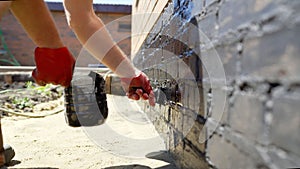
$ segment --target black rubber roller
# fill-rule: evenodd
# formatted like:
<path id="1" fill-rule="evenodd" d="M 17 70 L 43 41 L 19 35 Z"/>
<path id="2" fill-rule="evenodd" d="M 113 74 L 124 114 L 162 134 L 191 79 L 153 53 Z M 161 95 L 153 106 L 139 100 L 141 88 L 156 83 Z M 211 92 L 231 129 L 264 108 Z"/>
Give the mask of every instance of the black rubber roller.
<path id="1" fill-rule="evenodd" d="M 77 76 L 72 81 L 71 87 L 65 88 L 65 108 L 66 106 L 65 116 L 67 124 L 73 127 L 86 126 L 93 126 L 100 125 L 104 123 L 108 115 L 107 100 L 105 90 L 105 81 L 101 75 L 95 72 L 91 71 L 88 75 Z"/>

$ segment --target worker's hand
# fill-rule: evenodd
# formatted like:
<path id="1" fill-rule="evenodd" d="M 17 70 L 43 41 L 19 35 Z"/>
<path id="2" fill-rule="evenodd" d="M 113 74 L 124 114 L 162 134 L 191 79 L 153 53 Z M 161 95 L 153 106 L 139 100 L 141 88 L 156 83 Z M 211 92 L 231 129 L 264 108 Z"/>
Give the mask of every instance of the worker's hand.
<path id="1" fill-rule="evenodd" d="M 57 85 L 61 85 L 65 87 L 71 86 L 70 85 L 72 78 L 75 61 L 74 57 L 72 55 L 66 47 L 62 47 L 62 48 L 53 49 L 47 48 L 36 48 L 35 53 L 35 58 L 36 67 L 32 72 L 32 76 L 36 82 L 38 84 L 43 86 L 49 83 L 51 83 Z"/>
<path id="2" fill-rule="evenodd" d="M 121 78 L 121 82 L 126 92 L 127 97 L 134 100 L 138 100 L 141 98 L 145 100 L 149 100 L 149 104 L 152 106 L 155 106 L 155 97 L 151 86 L 148 77 L 142 72 L 137 75 L 137 76 L 130 78 Z"/>

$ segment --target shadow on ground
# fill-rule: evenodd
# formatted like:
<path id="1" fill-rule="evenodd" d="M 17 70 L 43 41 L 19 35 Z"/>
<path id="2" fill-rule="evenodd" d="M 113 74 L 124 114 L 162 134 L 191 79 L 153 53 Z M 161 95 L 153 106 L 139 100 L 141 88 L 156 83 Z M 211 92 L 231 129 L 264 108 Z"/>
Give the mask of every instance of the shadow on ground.
<path id="1" fill-rule="evenodd" d="M 147 158 L 159 160 L 164 161 L 170 164 L 168 164 L 168 165 L 156 168 L 154 169 L 178 169 L 175 165 L 175 163 L 173 159 L 171 158 L 170 154 L 166 151 L 159 151 L 161 152 L 156 152 L 150 153 L 146 155 Z M 134 164 L 133 165 L 129 165 L 115 166 L 104 168 L 105 169 L 151 169 L 150 167 L 142 165 Z"/>
<path id="2" fill-rule="evenodd" d="M 153 169 L 149 167 L 148 166 L 140 165 L 123 165 L 121 166 L 115 166 L 104 168 L 105 169 Z M 168 165 L 166 166 L 160 167 L 158 168 L 154 168 L 157 169 L 176 169 L 176 167 L 172 165 Z"/>
<path id="3" fill-rule="evenodd" d="M 59 168 L 45 167 L 31 167 L 33 168 L 29 167 L 30 168 L 26 167 L 24 168 L 8 168 L 11 169 L 59 169 Z M 8 169 L 5 167 L 1 167 L 3 168 L 0 168 L 1 169 Z"/>
<path id="4" fill-rule="evenodd" d="M 175 166 L 175 162 L 174 160 L 168 151 L 160 151 L 158 152 L 153 152 L 146 155 L 147 158 L 154 159 L 162 161 L 169 163 L 169 165 L 164 166 L 156 168 L 157 169 L 177 169 L 176 164 Z"/>
<path id="5" fill-rule="evenodd" d="M 22 162 L 18 160 L 12 160 L 9 164 L 9 166 L 2 166 L 4 167 L 0 167 L 0 169 L 8 169 L 8 168 L 9 167 L 9 169 L 59 169 L 60 168 L 46 167 L 14 167 L 14 166 L 19 164 Z"/>

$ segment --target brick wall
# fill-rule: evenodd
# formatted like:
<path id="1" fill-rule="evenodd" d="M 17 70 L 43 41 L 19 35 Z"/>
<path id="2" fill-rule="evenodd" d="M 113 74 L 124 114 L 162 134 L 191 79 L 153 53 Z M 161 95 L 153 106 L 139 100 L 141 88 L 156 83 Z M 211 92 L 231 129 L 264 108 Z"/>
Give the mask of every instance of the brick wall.
<path id="1" fill-rule="evenodd" d="M 2 19 L 0 23 L 1 28 L 3 32 L 4 37 L 8 47 L 13 56 L 19 61 L 21 65 L 26 66 L 30 66 L 34 65 L 33 52 L 36 46 L 27 35 L 13 15 L 9 11 Z M 130 9 L 130 6 L 111 6 L 109 5 L 103 8 L 102 4 L 94 6 L 98 16 L 102 19 L 105 24 L 109 24 L 109 30 L 115 38 L 127 36 L 130 37 L 131 32 L 130 28 L 125 30 L 120 30 L 120 24 L 131 25 L 131 18 L 124 16 L 130 15 L 130 11 L 126 9 Z M 74 55 L 76 58 L 81 50 L 82 46 L 77 39 L 75 35 L 72 31 L 68 26 L 61 2 L 60 3 L 48 3 L 50 9 L 62 39 L 64 43 Z M 122 40 L 119 44 L 120 46 L 128 56 L 130 56 L 131 46 L 131 42 L 129 38 Z M 95 60 L 90 59 L 85 62 L 80 63 L 81 66 L 86 66 L 91 63 L 95 63 Z M 114 10 L 120 12 L 109 12 L 109 10 Z M 123 7 L 125 9 L 120 9 Z"/>
<path id="2" fill-rule="evenodd" d="M 275 169 L 300 167 L 300 115 L 299 111 L 300 95 L 300 56 L 300 1 L 295 0 L 174 0 L 169 2 L 160 16 L 134 59 L 135 65 L 147 73 L 156 91 L 162 91 L 159 102 L 154 109 L 144 104 L 145 110 L 152 119 L 157 129 L 163 136 L 170 153 L 174 157 L 179 168 L 195 168 L 238 169 L 242 168 L 257 169 Z M 223 78 L 222 70 L 225 74 Z"/>

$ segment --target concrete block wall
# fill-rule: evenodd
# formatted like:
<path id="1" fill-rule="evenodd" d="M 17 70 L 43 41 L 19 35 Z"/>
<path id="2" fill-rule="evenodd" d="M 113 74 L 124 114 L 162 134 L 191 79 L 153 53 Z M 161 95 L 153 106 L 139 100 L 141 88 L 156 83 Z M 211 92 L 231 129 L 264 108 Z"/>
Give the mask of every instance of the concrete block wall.
<path id="1" fill-rule="evenodd" d="M 257 169 L 274 169 L 300 167 L 300 114 L 299 110 L 300 94 L 300 1 L 296 0 L 174 0 L 169 2 L 139 51 L 134 59 L 135 65 L 147 73 L 154 88 L 164 92 L 167 101 L 158 103 L 155 108 L 151 108 L 145 103 L 144 107 L 157 129 L 165 139 L 170 153 L 176 161 L 178 168 L 193 168 L 238 169 L 242 168 Z M 225 85 L 218 82 L 218 76 L 210 78 L 207 66 L 205 60 L 212 56 L 216 52 L 224 70 L 226 81 Z M 182 75 L 186 68 L 179 65 L 182 61 L 191 70 L 193 77 Z M 225 94 L 225 98 L 222 103 L 214 101 L 218 96 L 213 91 Z M 224 104 L 220 120 L 217 108 L 220 104 Z M 203 34 L 191 28 L 191 24 L 198 28 Z M 217 64 L 211 70 L 219 69 Z M 201 138 L 207 141 L 201 142 Z"/>

